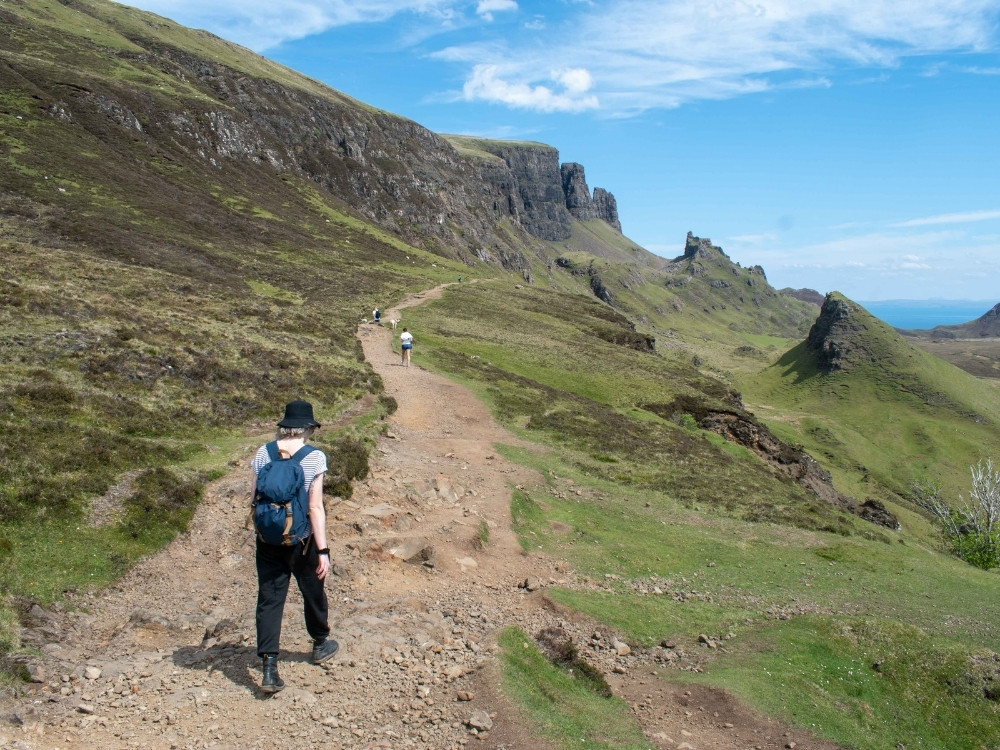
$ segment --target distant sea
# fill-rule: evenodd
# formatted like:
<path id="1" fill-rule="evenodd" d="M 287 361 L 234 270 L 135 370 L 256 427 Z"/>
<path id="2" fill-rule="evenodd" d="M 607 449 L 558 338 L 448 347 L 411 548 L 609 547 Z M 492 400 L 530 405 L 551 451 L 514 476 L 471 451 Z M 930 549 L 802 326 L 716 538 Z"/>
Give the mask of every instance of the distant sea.
<path id="1" fill-rule="evenodd" d="M 890 300 L 886 301 L 857 302 L 870 313 L 892 326 L 903 329 L 929 329 L 941 325 L 954 325 L 966 323 L 979 318 L 997 304 L 998 300 L 985 301 L 965 300 Z"/>

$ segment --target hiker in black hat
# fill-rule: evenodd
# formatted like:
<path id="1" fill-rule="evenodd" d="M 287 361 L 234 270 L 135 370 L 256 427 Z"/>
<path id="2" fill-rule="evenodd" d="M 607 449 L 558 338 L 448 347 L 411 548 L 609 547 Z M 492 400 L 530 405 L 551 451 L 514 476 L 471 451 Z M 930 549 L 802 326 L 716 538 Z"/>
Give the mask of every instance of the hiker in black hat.
<path id="1" fill-rule="evenodd" d="M 326 454 L 306 443 L 320 423 L 314 419 L 312 404 L 297 399 L 286 405 L 283 419 L 278 423 L 275 440 L 261 447 L 252 461 L 253 475 L 251 489 L 254 523 L 257 534 L 256 565 L 258 580 L 258 597 L 256 611 L 257 651 L 263 662 L 262 691 L 273 694 L 285 688 L 277 667 L 282 618 L 290 577 L 294 576 L 302 594 L 306 629 L 312 640 L 312 662 L 319 663 L 331 658 L 338 649 L 337 641 L 329 637 L 328 604 L 323 582 L 331 566 L 326 534 L 326 514 L 323 499 L 323 476 L 328 467 Z"/>

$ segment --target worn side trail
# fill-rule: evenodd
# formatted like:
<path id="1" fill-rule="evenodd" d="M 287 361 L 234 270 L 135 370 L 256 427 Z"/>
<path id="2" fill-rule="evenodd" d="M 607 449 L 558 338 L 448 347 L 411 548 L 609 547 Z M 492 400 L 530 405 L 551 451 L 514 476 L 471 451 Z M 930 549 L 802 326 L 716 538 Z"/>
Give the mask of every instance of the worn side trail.
<path id="1" fill-rule="evenodd" d="M 544 597 L 547 585 L 582 585 L 564 563 L 522 550 L 510 527 L 511 488 L 537 486 L 541 477 L 502 458 L 494 446 L 518 443 L 468 390 L 420 367 L 419 331 L 411 367 L 403 367 L 391 346 L 399 329 L 363 324 L 357 332 L 367 358 L 399 405 L 372 460 L 372 472 L 348 500 L 327 497 L 334 574 L 328 579 L 332 629 L 342 648 L 332 660 L 320 666 L 309 664 L 310 643 L 303 627 L 299 594 L 292 585 L 285 613 L 280 672 L 288 688 L 268 698 L 261 694 L 254 638 L 255 579 L 252 535 L 244 529 L 249 493 L 249 457 L 269 435 L 265 425 L 247 440 L 231 474 L 210 486 L 189 530 L 160 553 L 142 562 L 112 589 L 48 609 L 32 607 L 24 637 L 40 654 L 29 662 L 34 682 L 27 696 L 0 703 L 0 748 L 49 748 L 309 748 L 547 748 L 503 695 L 497 678 L 496 635 L 511 624 L 534 636 L 544 628 L 559 628 L 602 671 L 645 728 L 650 747 L 683 750 L 770 748 L 832 749 L 750 712 L 720 691 L 676 688 L 661 678 L 671 669 L 696 667 L 699 655 L 680 656 L 659 648 L 638 654 L 582 617 L 560 611 Z M 407 298 L 386 313 L 383 320 L 405 318 L 406 308 L 440 295 L 441 288 Z"/>

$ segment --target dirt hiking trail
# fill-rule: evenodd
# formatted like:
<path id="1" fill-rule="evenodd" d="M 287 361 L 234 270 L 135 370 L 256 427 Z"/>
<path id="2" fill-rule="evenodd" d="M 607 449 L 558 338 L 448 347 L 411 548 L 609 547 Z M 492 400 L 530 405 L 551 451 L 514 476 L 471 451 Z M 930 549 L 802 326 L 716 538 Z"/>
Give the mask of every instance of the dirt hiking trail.
<path id="1" fill-rule="evenodd" d="M 260 663 L 255 650 L 254 610 L 256 598 L 253 537 L 244 527 L 249 499 L 251 452 L 272 436 L 270 424 L 249 436 L 232 472 L 209 487 L 189 529 L 160 553 L 141 562 L 114 588 L 46 609 L 36 605 L 25 615 L 24 642 L 39 653 L 27 663 L 33 679 L 26 694 L 0 703 L 0 749 L 97 748 L 355 748 L 364 749 L 551 748 L 501 694 L 495 638 L 504 627 L 518 625 L 532 638 L 545 628 L 576 643 L 582 656 L 599 668 L 642 725 L 650 748 L 680 750 L 789 748 L 831 750 L 835 747 L 752 713 L 720 691 L 673 686 L 662 678 L 672 669 L 695 667 L 702 655 L 630 650 L 616 635 L 554 605 L 546 598 L 545 587 L 580 585 L 566 563 L 522 551 L 510 527 L 511 488 L 536 486 L 542 478 L 501 458 L 495 444 L 519 444 L 470 392 L 420 367 L 420 332 L 416 331 L 412 366 L 405 368 L 391 346 L 405 324 L 405 308 L 441 296 L 440 288 L 405 299 L 383 315 L 383 322 L 403 317 L 400 327 L 362 325 L 357 332 L 367 358 L 399 405 L 372 458 L 369 478 L 356 484 L 351 500 L 326 497 L 333 573 L 327 580 L 332 634 L 342 645 L 333 660 L 312 666 L 298 591 L 292 585 L 285 611 L 279 669 L 287 689 L 267 698 L 259 691 Z"/>

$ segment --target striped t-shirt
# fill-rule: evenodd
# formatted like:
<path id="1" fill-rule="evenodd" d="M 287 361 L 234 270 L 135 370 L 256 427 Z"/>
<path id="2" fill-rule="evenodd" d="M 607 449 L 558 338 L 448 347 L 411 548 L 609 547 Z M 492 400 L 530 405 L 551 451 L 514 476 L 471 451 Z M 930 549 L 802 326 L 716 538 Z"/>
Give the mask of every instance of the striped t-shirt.
<path id="1" fill-rule="evenodd" d="M 323 451 L 316 449 L 303 458 L 300 464 L 302 468 L 305 480 L 305 488 L 307 493 L 315 476 L 325 473 L 328 469 L 327 458 Z M 261 469 L 271 461 L 266 445 L 260 447 L 250 465 L 257 476 Z"/>

